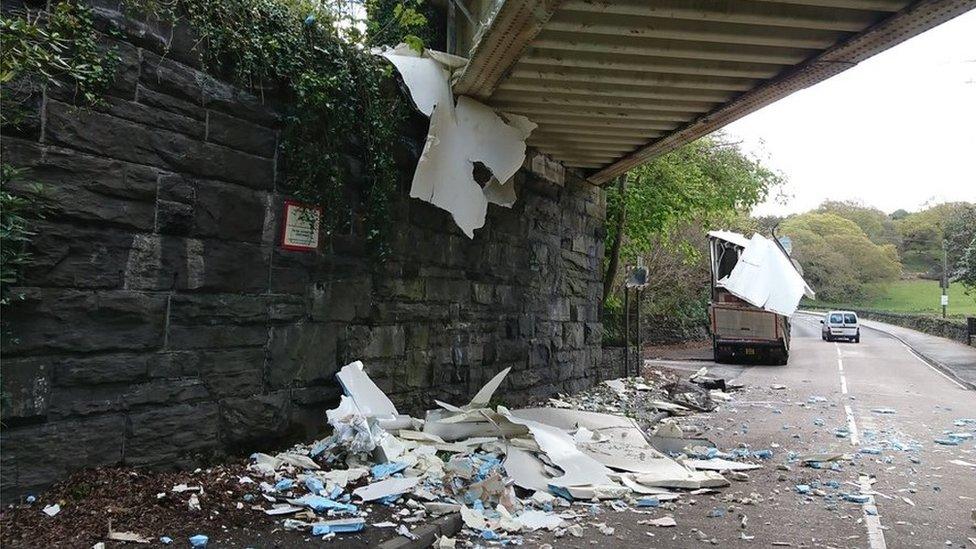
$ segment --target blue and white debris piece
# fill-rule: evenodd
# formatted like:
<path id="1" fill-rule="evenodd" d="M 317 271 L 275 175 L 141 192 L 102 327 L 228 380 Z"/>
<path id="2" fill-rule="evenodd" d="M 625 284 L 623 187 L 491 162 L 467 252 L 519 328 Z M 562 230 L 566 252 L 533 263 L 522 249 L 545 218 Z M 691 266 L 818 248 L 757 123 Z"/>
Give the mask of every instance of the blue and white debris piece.
<path id="1" fill-rule="evenodd" d="M 359 361 L 342 367 L 337 376 L 344 392 L 338 407 L 326 413 L 333 435 L 274 455 L 252 454 L 249 475 L 239 481 L 253 491 L 244 498 L 252 508 L 281 517 L 283 528 L 326 538 L 355 535 L 369 526 L 394 528 L 400 536 L 413 537 L 412 529 L 423 520 L 459 511 L 468 536 L 496 544 L 522 544 L 525 535 L 541 529 L 582 536 L 583 525 L 567 523 L 583 516 L 568 511 L 575 500 L 597 514 L 604 506 L 587 502 L 607 500 L 612 511 L 637 509 L 644 513 L 672 505 L 682 491 L 728 486 L 720 471 L 750 470 L 763 466 L 738 460 L 772 459 L 773 450 L 738 449 L 730 454 L 709 446 L 675 460 L 653 448 L 633 418 L 559 407 L 515 409 L 488 406 L 494 394 L 504 381 L 508 368 L 494 377 L 463 407 L 441 402 L 421 420 L 401 414 L 370 378 Z M 620 380 L 612 387 L 620 395 L 659 390 L 636 378 Z M 396 508 L 390 519 L 370 524 L 369 517 L 376 504 Z M 515 488 L 532 495 L 520 500 Z M 721 516 L 726 509 L 717 507 L 713 516 Z M 604 524 L 603 535 L 614 530 Z"/>

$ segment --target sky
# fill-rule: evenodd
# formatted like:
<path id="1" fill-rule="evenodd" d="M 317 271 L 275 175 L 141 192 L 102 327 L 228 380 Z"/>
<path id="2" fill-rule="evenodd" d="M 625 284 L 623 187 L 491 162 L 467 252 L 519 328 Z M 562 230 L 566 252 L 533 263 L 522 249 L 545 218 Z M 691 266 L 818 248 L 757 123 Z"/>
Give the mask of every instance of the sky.
<path id="1" fill-rule="evenodd" d="M 760 157 L 766 165 L 783 173 L 788 181 L 781 191 L 786 198 L 772 197 L 753 211 L 757 215 L 799 213 L 816 207 L 824 200 L 856 200 L 889 213 L 898 209 L 917 211 L 926 204 L 960 200 L 976 202 L 976 9 L 907 41 L 813 87 L 798 92 L 732 124 L 724 130 L 726 134 L 741 141 L 744 149 Z"/>

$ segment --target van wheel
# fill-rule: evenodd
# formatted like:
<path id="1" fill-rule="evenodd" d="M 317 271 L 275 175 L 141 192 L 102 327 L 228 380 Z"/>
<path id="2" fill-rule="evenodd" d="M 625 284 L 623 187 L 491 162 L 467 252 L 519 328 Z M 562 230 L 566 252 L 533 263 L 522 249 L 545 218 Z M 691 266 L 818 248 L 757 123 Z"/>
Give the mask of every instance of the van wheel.
<path id="1" fill-rule="evenodd" d="M 853 341 L 855 342 L 853 343 L 859 343 L 860 341 L 860 337 L 859 332 L 855 337 Z"/>

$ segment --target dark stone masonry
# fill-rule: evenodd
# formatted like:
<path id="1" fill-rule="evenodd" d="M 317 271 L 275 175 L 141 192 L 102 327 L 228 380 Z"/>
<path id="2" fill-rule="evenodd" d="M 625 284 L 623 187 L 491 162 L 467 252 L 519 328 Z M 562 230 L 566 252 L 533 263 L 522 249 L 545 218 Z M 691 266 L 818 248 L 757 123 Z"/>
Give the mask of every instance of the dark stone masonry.
<path id="1" fill-rule="evenodd" d="M 497 398 L 511 405 L 536 395 L 576 390 L 594 383 L 602 355 L 599 313 L 605 193 L 544 158 L 531 153 L 516 181 L 519 198 L 513 209 L 490 206 L 486 225 L 469 241 L 444 211 L 400 193 L 391 222 L 396 228 L 391 258 L 379 266 L 366 256 L 362 237 L 343 235 L 325 240 L 317 253 L 285 251 L 279 245 L 283 200 L 278 114 L 259 99 L 201 71 L 184 30 L 142 24 L 100 7 L 97 24 L 122 28 L 124 38 L 104 38 L 122 57 L 116 79 L 103 106 L 78 108 L 69 89 L 50 90 L 40 98 L 36 124 L 2 139 L 3 161 L 30 169 L 30 179 L 44 184 L 52 207 L 32 243 L 35 262 L 25 276 L 24 298 L 3 312 L 13 337 L 3 344 L 2 493 L 6 502 L 42 487 L 78 468 L 120 464 L 151 467 L 189 467 L 323 433 L 326 413 L 340 394 L 333 376 L 339 367 L 358 358 L 404 412 L 423 411 L 435 398 L 462 403 L 500 369 L 513 367 Z M 410 180 L 419 145 L 416 135 L 405 140 L 404 190 Z"/>

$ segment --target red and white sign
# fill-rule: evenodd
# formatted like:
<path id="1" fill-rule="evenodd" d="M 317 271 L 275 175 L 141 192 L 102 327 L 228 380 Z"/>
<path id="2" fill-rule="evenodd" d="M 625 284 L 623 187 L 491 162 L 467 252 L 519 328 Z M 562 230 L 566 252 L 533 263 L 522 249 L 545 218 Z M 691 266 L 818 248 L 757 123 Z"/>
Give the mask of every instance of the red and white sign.
<path id="1" fill-rule="evenodd" d="M 312 206 L 287 199 L 284 203 L 284 221 L 282 229 L 281 248 L 292 251 L 316 251 L 319 244 L 320 224 L 323 210 L 319 207 Z"/>

